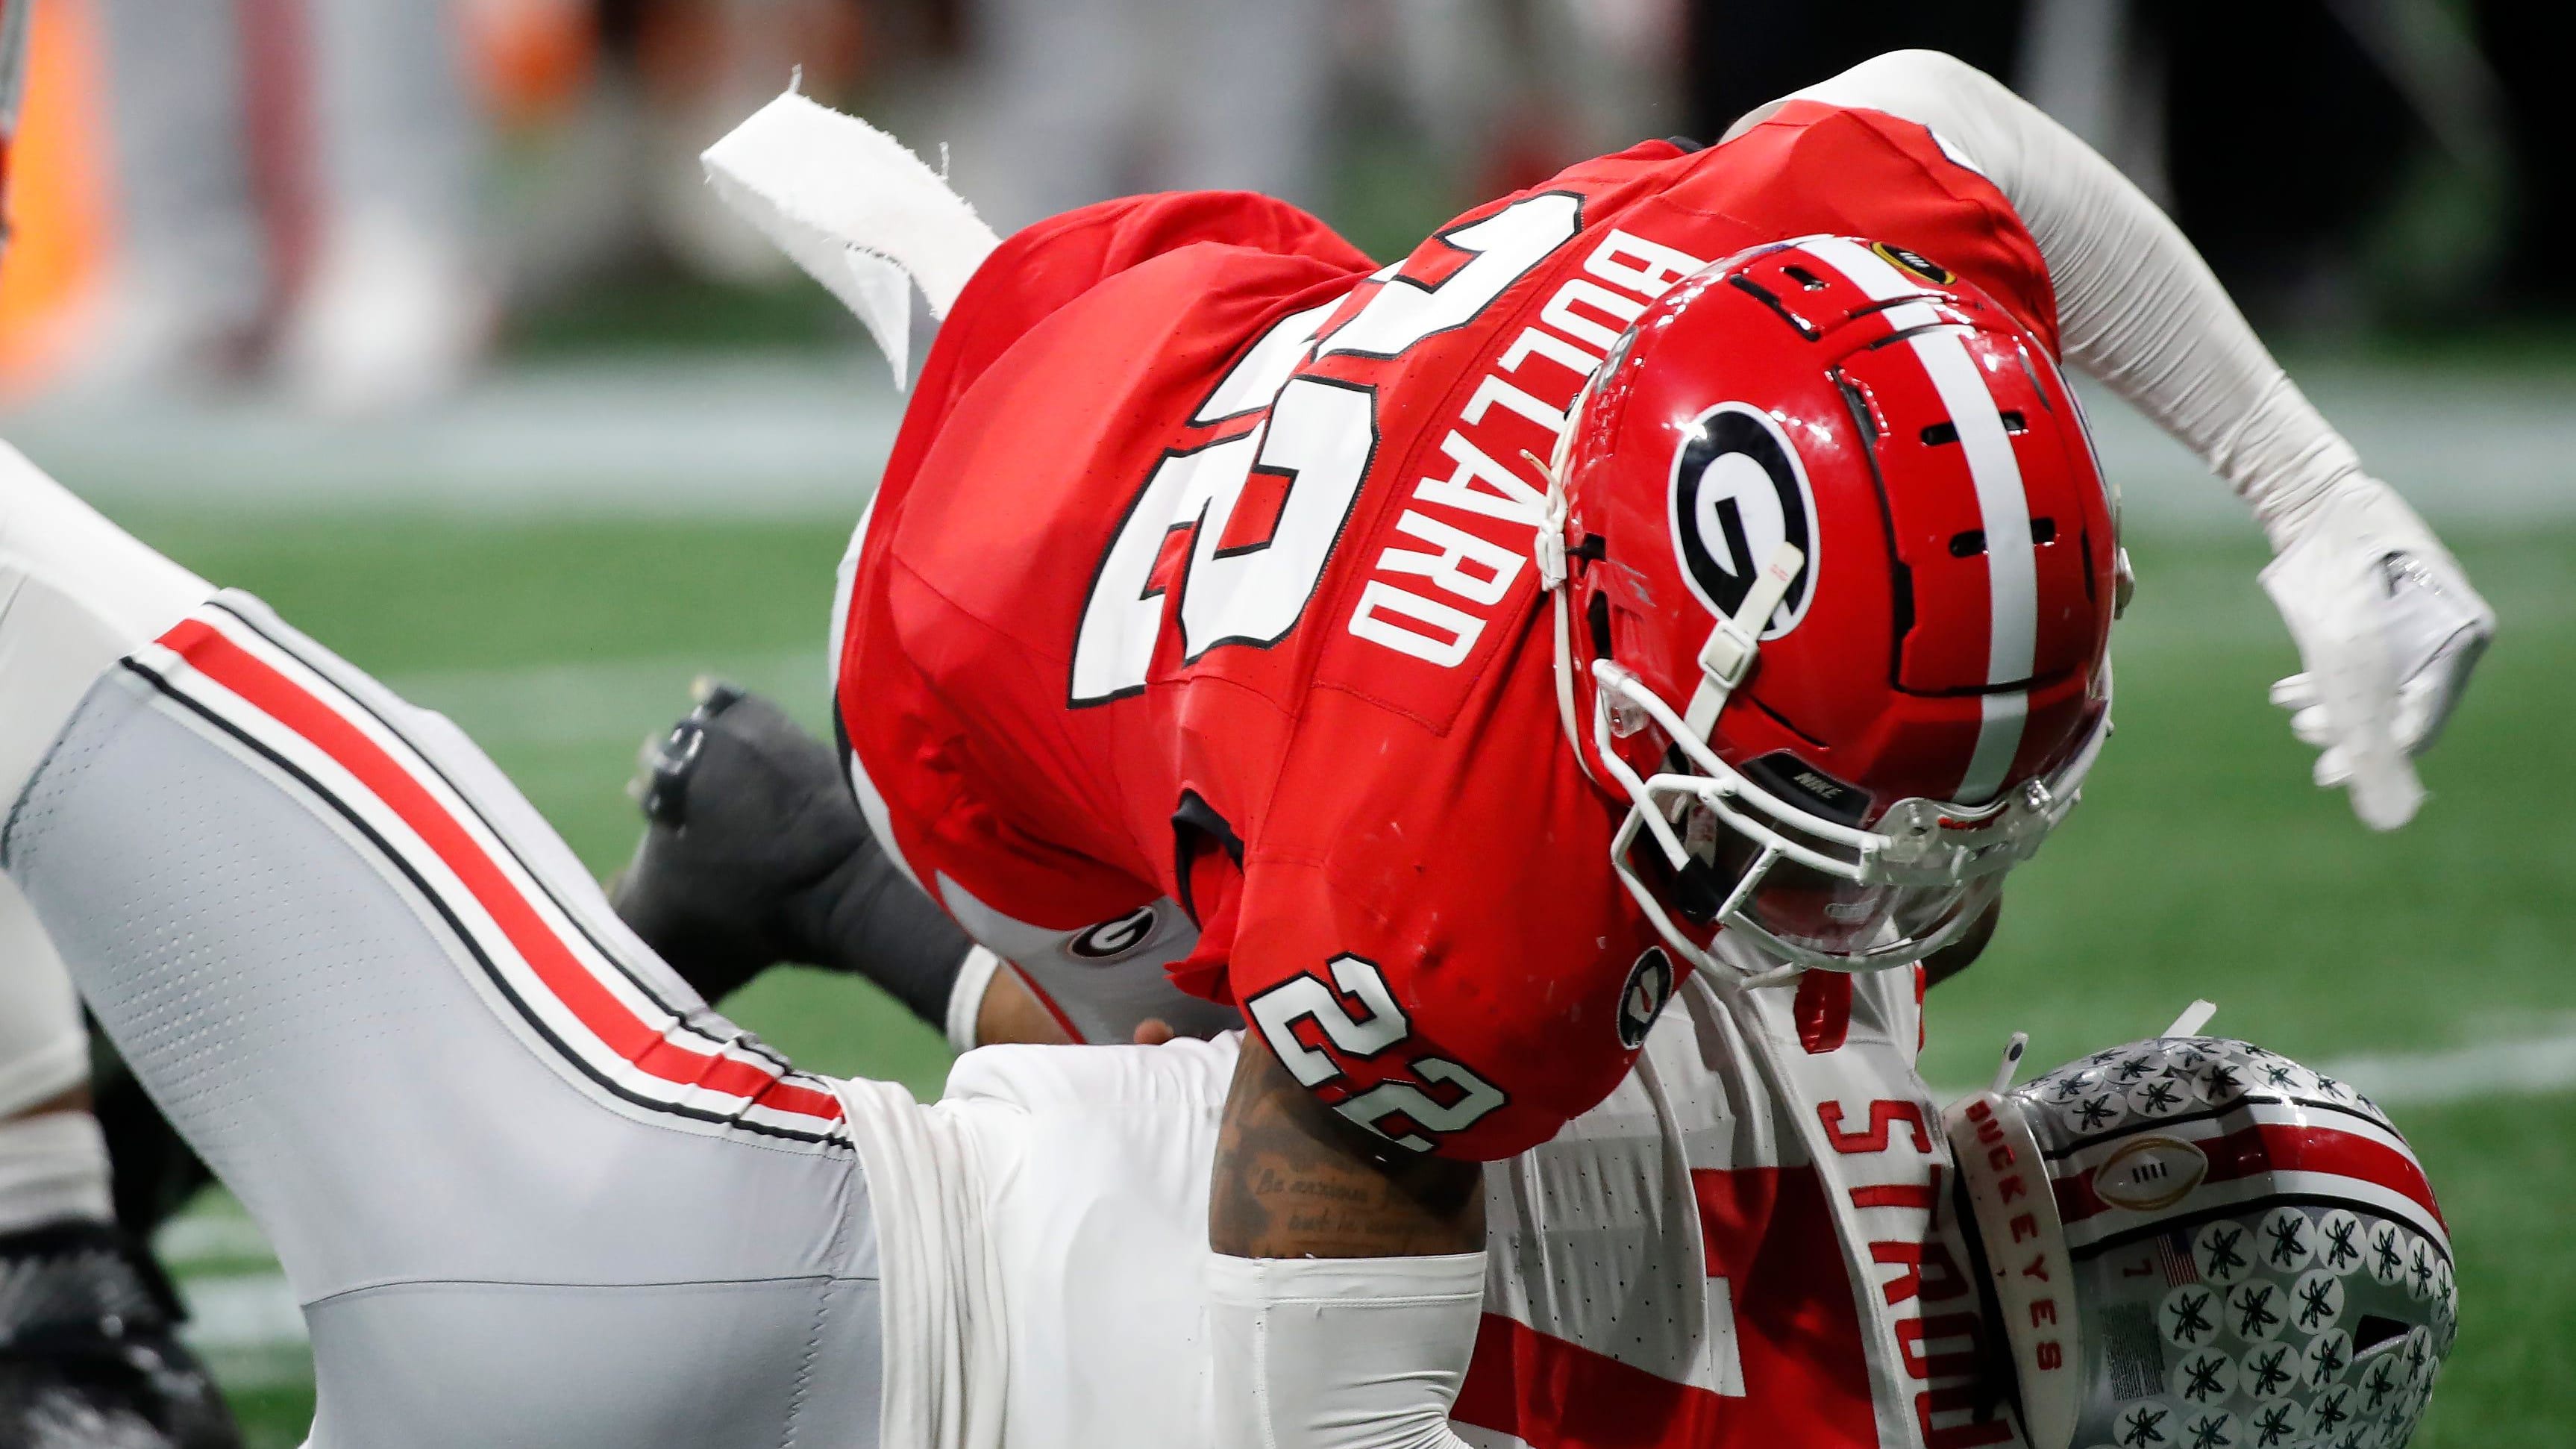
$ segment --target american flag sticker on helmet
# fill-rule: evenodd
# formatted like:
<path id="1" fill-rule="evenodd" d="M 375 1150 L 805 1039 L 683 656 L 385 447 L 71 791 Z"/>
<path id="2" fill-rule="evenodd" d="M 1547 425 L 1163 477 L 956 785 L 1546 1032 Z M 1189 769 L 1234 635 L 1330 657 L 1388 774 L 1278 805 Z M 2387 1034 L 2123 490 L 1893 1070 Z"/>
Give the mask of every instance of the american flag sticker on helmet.
<path id="1" fill-rule="evenodd" d="M 2153 1241 L 2156 1261 L 2163 1277 L 2169 1286 L 2176 1287 L 2199 1283 L 2201 1278 L 2186 1236 L 2178 1230 L 2157 1235 Z"/>

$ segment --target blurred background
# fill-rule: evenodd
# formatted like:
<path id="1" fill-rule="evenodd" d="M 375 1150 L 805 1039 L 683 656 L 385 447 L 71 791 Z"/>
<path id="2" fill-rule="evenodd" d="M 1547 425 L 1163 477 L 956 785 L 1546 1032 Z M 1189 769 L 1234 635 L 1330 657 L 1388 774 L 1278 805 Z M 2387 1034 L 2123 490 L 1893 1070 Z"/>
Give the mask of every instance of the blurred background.
<path id="1" fill-rule="evenodd" d="M 1109 194 L 1169 187 L 1244 186 L 1307 204 L 1371 251 L 1393 256 L 1461 207 L 1651 134 L 1711 137 L 1748 107 L 1889 47 L 1937 45 L 2004 77 L 2115 159 L 2184 222 L 2259 320 L 2287 338 L 2541 338 L 2567 317 L 2576 288 L 2560 258 L 2576 176 L 2548 109 L 2576 12 L 2513 0 L 1959 0 L 1939 6 L 1811 6 L 1776 0 L 44 0 L 16 181 L 21 247 L 0 290 L 0 397 L 52 405 L 133 398 L 271 399 L 316 416 L 379 416 L 447 398 L 488 369 L 651 348 L 848 347 L 853 329 L 707 196 L 693 154 L 800 72 L 807 92 L 875 119 L 936 159 L 1000 230 Z"/>
<path id="2" fill-rule="evenodd" d="M 2047 1062 L 2156 1030 L 2195 994 L 2221 1002 L 2217 1026 L 2328 1066 L 2388 1103 L 2431 1164 L 2462 1248 L 2463 1340 L 2420 1444 L 2563 1445 L 2576 1421 L 2576 1094 L 2576 853 L 2566 825 L 2576 758 L 2576 271 L 2565 265 L 2576 173 L 2554 106 L 2576 7 L 2525 0 L 1954 0 L 1938 6 L 1819 6 L 1799 0 L 37 0 L 33 79 L 12 164 L 15 241 L 0 280 L 0 433 L 144 538 L 214 579 L 258 591 L 303 627 L 473 732 L 602 875 L 631 848 L 637 823 L 621 792 L 638 741 L 685 709 L 688 679 L 711 670 L 773 693 L 820 726 L 823 627 L 837 554 L 888 448 L 903 402 L 856 323 L 711 202 L 694 154 L 787 84 L 876 121 L 933 160 L 1000 230 L 1107 194 L 1164 187 L 1252 187 L 1307 204 L 1385 260 L 1475 202 L 1650 135 L 1715 136 L 1740 111 L 1893 46 L 1937 46 L 2000 75 L 2100 148 L 2176 214 L 2326 413 L 2434 520 L 2503 615 L 2503 636 L 2426 775 L 2435 799 L 2406 832 L 2370 837 L 2307 772 L 2263 688 L 2296 662 L 2253 577 L 2265 554 L 2242 510 L 2190 457 L 2092 390 L 2105 464 L 2124 492 L 2142 593 L 2116 640 L 2123 726 L 2076 821 L 2019 882 L 1990 957 L 1933 999 L 1933 1081 L 1975 1082 L 2017 1026 Z M 299 1443 L 312 1401 L 300 1319 L 254 1230 L 215 1192 L 162 1232 L 211 1351 L 259 1444 Z M 945 1047 L 865 986 L 799 971 L 773 973 L 725 1006 L 808 1066 L 939 1087 Z"/>

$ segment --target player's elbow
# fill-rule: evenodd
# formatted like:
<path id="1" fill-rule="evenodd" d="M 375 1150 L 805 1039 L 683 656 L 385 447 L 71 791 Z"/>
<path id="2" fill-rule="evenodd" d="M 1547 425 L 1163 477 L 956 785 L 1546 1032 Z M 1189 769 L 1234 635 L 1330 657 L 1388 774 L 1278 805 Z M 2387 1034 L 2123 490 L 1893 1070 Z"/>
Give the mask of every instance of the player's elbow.
<path id="1" fill-rule="evenodd" d="M 1981 124 L 2025 105 L 2008 87 L 1978 68 L 1946 52 L 1926 49 L 1888 51 L 1849 69 L 1804 93 L 1810 97 L 1836 104 L 1884 111 L 1928 126 L 1980 130 Z"/>
<path id="2" fill-rule="evenodd" d="M 1977 67 L 1949 53 L 1927 48 L 1912 48 L 1884 52 L 1845 71 L 1835 79 L 1909 86 L 1962 94 L 1990 89 L 2003 90 L 2001 83 Z"/>
<path id="3" fill-rule="evenodd" d="M 1790 101 L 1803 100 L 1838 107 L 1878 111 L 1942 131 L 1982 131 L 2025 103 L 1993 77 L 1951 54 L 1929 48 L 1888 51 L 1743 116 L 1727 131 L 1725 139 L 1731 140 L 1766 120 Z"/>

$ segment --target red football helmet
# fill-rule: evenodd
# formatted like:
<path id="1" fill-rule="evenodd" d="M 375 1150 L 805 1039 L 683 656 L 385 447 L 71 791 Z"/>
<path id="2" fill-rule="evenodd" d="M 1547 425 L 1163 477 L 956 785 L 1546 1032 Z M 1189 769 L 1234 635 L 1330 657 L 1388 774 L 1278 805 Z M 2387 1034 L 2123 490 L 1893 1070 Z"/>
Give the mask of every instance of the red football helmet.
<path id="1" fill-rule="evenodd" d="M 2114 515 L 2075 401 L 2045 348 L 1982 291 L 1924 258 L 1882 243 L 1817 236 L 1740 253 L 1684 280 L 1637 318 L 1578 403 L 1558 447 L 1538 564 L 1555 594 L 1560 707 L 1583 768 L 1633 804 L 1613 851 L 1615 869 L 1673 946 L 1703 966 L 1714 927 L 1742 930 L 1792 966 L 1862 971 L 1912 962 L 1963 933 L 2068 809 L 2108 730 L 2107 636 L 2125 580 Z"/>

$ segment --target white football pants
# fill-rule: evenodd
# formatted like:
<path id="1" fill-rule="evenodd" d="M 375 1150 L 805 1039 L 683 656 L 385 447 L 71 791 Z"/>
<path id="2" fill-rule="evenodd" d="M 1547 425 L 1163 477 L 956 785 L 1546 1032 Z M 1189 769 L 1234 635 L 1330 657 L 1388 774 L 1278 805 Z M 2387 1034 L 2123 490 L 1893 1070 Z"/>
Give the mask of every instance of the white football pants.
<path id="1" fill-rule="evenodd" d="M 87 1044 L 74 991 L 33 913 L 13 884 L 0 878 L 0 1122 L 83 1084 L 89 1075 Z"/>
<path id="2" fill-rule="evenodd" d="M 13 449 L 0 443 L 0 802 L 12 800 L 89 685 L 107 665 L 170 626 L 213 592 L 210 586 L 127 536 L 44 475 Z M 14 883 L 0 879 L 0 1120 L 86 1082 L 89 1070 L 87 1043 L 73 989 L 41 928 Z"/>
<path id="3" fill-rule="evenodd" d="M 552 1448 L 1085 1449 L 1111 1443 L 1178 1449 L 1210 1442 L 1202 1315 L 1208 1171 L 1235 1054 L 1232 1038 L 1151 1048 L 991 1048 L 964 1059 L 944 1101 L 922 1108 L 899 1086 L 808 1077 L 718 1016 L 625 929 L 567 848 L 451 723 L 411 707 L 238 592 L 213 595 L 8 454 L 0 471 L 0 544 L 10 605 L 0 616 L 0 864 L 33 906 L 99 1020 L 168 1117 L 244 1203 L 276 1249 L 311 1331 L 320 1391 L 313 1449 Z"/>
<path id="4" fill-rule="evenodd" d="M 453 725 L 410 707 L 240 594 L 216 597 L 8 454 L 0 466 L 0 857 L 103 1025 L 165 1114 L 246 1205 L 275 1248 L 311 1329 L 320 1395 L 314 1449 L 408 1449 L 461 1444 L 678 1449 L 877 1443 L 880 1375 L 877 1249 L 868 1189 L 838 1096 L 717 1016 L 623 927 L 569 851 Z"/>

